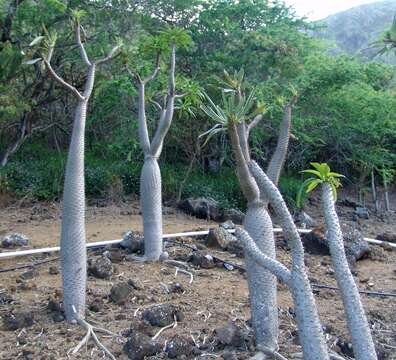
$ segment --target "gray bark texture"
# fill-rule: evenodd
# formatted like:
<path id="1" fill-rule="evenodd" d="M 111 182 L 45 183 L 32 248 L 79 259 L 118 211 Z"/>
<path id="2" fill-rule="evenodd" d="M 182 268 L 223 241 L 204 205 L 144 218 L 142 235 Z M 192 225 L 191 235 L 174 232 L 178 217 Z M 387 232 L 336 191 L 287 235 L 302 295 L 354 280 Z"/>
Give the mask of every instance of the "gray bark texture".
<path id="1" fill-rule="evenodd" d="M 335 208 L 333 195 L 331 187 L 328 183 L 322 183 L 322 197 L 323 207 L 329 242 L 329 248 L 337 282 L 343 302 L 346 316 L 347 324 L 352 340 L 355 359 L 360 360 L 372 360 L 377 359 L 376 352 L 367 320 L 360 298 L 357 287 L 349 267 L 345 253 L 343 238 L 337 214 Z"/>
<path id="2" fill-rule="evenodd" d="M 85 316 L 86 269 L 85 204 L 84 165 L 84 137 L 87 102 L 83 100 L 79 102 L 75 112 L 75 116 L 72 135 L 66 167 L 63 197 L 63 205 L 60 250 L 61 257 L 62 279 L 64 296 L 63 298 L 64 308 L 67 320 L 72 321 Z"/>
<path id="3" fill-rule="evenodd" d="M 112 56 L 90 63 L 80 37 L 80 24 L 76 25 L 76 37 L 82 58 L 88 67 L 87 79 L 82 94 L 74 87 L 58 76 L 50 64 L 53 51 L 53 47 L 49 48 L 49 53 L 44 62 L 50 74 L 56 81 L 74 94 L 79 99 L 75 112 L 71 141 L 66 164 L 63 197 L 63 204 L 60 247 L 63 291 L 63 301 L 66 318 L 69 322 L 77 323 L 83 320 L 85 316 L 86 278 L 87 276 L 85 222 L 85 188 L 84 165 L 84 137 L 88 102 L 94 86 L 96 63 L 102 63 L 111 59 L 116 51 L 117 47 L 110 52 Z"/>
<path id="4" fill-rule="evenodd" d="M 304 359 L 308 360 L 319 359 L 329 360 L 328 352 L 318 314 L 316 305 L 305 267 L 304 260 L 304 251 L 300 236 L 294 223 L 291 215 L 279 191 L 269 178 L 255 162 L 251 161 L 248 167 L 256 181 L 262 195 L 269 201 L 282 224 L 283 232 L 291 251 L 292 257 L 290 288 L 292 294 L 295 307 L 296 317 L 299 330 L 299 337 L 303 350 Z"/>
<path id="5" fill-rule="evenodd" d="M 162 198 L 161 175 L 157 159 L 159 158 L 162 150 L 164 139 L 168 132 L 173 118 L 175 94 L 175 70 L 176 52 L 175 45 L 171 45 L 171 53 L 168 86 L 168 93 L 165 102 L 162 106 L 157 103 L 156 104 L 160 112 L 159 123 L 151 142 L 148 133 L 145 106 L 145 87 L 146 83 L 154 79 L 159 70 L 158 64 L 159 58 L 157 58 L 156 68 L 149 77 L 142 80 L 138 74 L 129 73 L 138 81 L 139 95 L 139 108 L 138 112 L 139 136 L 140 145 L 145 157 L 140 180 L 140 199 L 143 221 L 144 243 L 144 257 L 140 260 L 155 261 L 159 260 L 163 250 L 162 208 Z"/>
<path id="6" fill-rule="evenodd" d="M 256 344 L 264 347 L 273 351 L 278 350 L 278 323 L 277 300 L 277 279 L 269 270 L 260 268 L 248 252 L 245 256 L 248 283 L 249 287 L 250 301 L 253 327 L 255 331 Z M 250 204 L 247 210 L 244 222 L 244 227 L 255 243 L 259 250 L 272 259 L 276 259 L 273 227 L 272 222 L 264 203 L 259 201 Z"/>
<path id="7" fill-rule="evenodd" d="M 294 101 L 293 100 L 285 106 L 284 111 L 283 118 L 280 125 L 277 144 L 275 151 L 271 158 L 270 162 L 267 169 L 267 174 L 270 180 L 277 186 L 278 186 L 280 175 L 284 166 L 286 160 L 288 149 L 291 131 L 292 114 L 291 114 Z"/>
<path id="8" fill-rule="evenodd" d="M 248 168 L 249 151 L 248 146 L 248 132 L 245 123 L 243 122 L 237 126 L 233 123 L 229 124 L 229 135 L 235 156 L 237 175 L 242 190 L 248 202 L 248 207 L 244 223 L 245 228 L 257 246 L 264 254 L 270 258 L 275 259 L 275 247 L 272 222 L 267 210 L 266 205 L 260 201 L 260 193 L 256 183 Z M 278 346 L 278 323 L 277 300 L 277 283 L 276 278 L 270 271 L 259 268 L 257 264 L 248 253 L 245 258 L 250 297 L 251 312 L 253 327 L 255 333 L 256 345 L 272 350 L 277 350 Z"/>
<path id="9" fill-rule="evenodd" d="M 155 261 L 159 259 L 161 255 L 163 247 L 162 240 L 162 202 L 161 175 L 157 160 L 153 157 L 147 157 L 145 159 L 141 174 L 140 183 L 140 201 L 143 220 L 144 234 L 144 242 L 145 260 L 150 261 Z"/>

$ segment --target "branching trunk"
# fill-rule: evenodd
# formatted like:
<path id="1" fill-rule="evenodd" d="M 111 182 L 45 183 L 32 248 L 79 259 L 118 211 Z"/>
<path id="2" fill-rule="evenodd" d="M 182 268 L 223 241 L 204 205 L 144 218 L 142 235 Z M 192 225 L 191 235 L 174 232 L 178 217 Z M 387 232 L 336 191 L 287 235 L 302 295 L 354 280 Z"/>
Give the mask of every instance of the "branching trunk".
<path id="1" fill-rule="evenodd" d="M 336 278 L 339 287 L 345 310 L 348 328 L 352 338 L 354 354 L 357 360 L 372 360 L 377 359 L 374 345 L 365 313 L 362 305 L 357 287 L 349 267 L 345 253 L 343 238 L 337 214 L 335 208 L 333 195 L 331 187 L 327 182 L 322 185 L 322 193 L 323 207 L 328 236 L 329 247 Z"/>
<path id="2" fill-rule="evenodd" d="M 145 86 L 147 82 L 154 79 L 159 70 L 159 59 L 158 57 L 156 67 L 152 74 L 147 79 L 141 79 L 139 75 L 133 73 L 128 69 L 129 73 L 137 80 L 139 91 L 139 108 L 138 112 L 139 130 L 139 137 L 140 145 L 145 157 L 140 180 L 140 201 L 143 219 L 144 239 L 144 247 L 145 253 L 142 260 L 158 261 L 162 253 L 163 247 L 162 210 L 162 198 L 161 175 L 157 160 L 161 153 L 164 140 L 169 130 L 173 118 L 175 94 L 175 45 L 172 44 L 168 85 L 168 94 L 163 106 L 156 103 L 160 113 L 159 123 L 151 142 L 148 133 L 145 106 Z"/>
<path id="3" fill-rule="evenodd" d="M 298 232 L 291 215 L 278 189 L 254 161 L 249 163 L 249 168 L 256 181 L 261 193 L 271 204 L 277 216 L 281 221 L 285 237 L 291 250 L 292 258 L 291 277 L 290 286 L 295 306 L 296 316 L 299 329 L 299 336 L 302 347 L 303 347 L 304 359 L 310 360 L 317 359 L 329 359 L 328 353 L 315 302 L 304 264 L 304 249 Z"/>
<path id="4" fill-rule="evenodd" d="M 43 60 L 51 76 L 60 84 L 71 92 L 79 100 L 75 112 L 71 141 L 66 165 L 63 198 L 63 203 L 60 252 L 61 258 L 64 309 L 67 320 L 74 323 L 81 323 L 85 316 L 86 270 L 85 203 L 84 153 L 84 138 L 87 108 L 94 84 L 96 64 L 110 60 L 112 56 L 90 63 L 80 38 L 80 26 L 77 22 L 76 31 L 77 43 L 84 61 L 88 67 L 88 73 L 83 93 L 79 92 L 73 85 L 69 84 L 58 75 L 52 67 L 50 63 L 53 52 L 53 46 L 50 47 L 48 56 Z M 114 54 L 116 47 L 109 54 Z"/>

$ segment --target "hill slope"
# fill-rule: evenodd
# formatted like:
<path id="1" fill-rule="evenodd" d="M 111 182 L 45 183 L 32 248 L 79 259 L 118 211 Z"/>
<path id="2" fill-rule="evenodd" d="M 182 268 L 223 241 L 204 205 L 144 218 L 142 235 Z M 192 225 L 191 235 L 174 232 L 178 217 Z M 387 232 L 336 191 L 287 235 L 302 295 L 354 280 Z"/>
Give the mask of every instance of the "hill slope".
<path id="1" fill-rule="evenodd" d="M 330 53 L 335 54 L 346 53 L 352 55 L 356 55 L 364 59 L 371 59 L 377 51 L 372 49 L 367 50 L 370 43 L 378 39 L 384 31 L 389 28 L 396 13 L 396 0 L 388 0 L 384 1 L 362 5 L 330 16 L 317 23 L 325 25 L 325 28 L 316 32 L 315 36 L 327 41 L 330 49 Z M 394 55 L 380 57 L 384 62 L 394 62 Z"/>

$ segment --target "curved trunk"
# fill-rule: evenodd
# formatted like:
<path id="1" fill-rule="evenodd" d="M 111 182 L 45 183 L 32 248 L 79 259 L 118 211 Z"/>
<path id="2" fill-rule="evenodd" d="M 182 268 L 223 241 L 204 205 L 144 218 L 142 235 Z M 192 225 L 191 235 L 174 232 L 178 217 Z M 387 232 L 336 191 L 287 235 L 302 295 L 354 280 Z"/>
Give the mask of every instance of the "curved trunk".
<path id="1" fill-rule="evenodd" d="M 140 198 L 143 221 L 144 237 L 145 260 L 154 261 L 158 260 L 162 252 L 162 211 L 161 178 L 160 169 L 156 158 L 149 156 L 145 156 L 145 159 L 141 174 L 140 185 Z"/>
<path id="2" fill-rule="evenodd" d="M 347 323 L 352 339 L 354 353 L 356 360 L 370 360 L 377 359 L 376 353 L 369 327 L 361 301 L 358 290 L 350 270 L 345 253 L 342 233 L 335 209 L 332 190 L 330 184 L 324 183 L 322 187 L 323 206 L 326 225 L 328 233 L 328 239 L 331 256 L 336 278 L 342 298 L 346 315 Z"/>
<path id="3" fill-rule="evenodd" d="M 85 312 L 86 270 L 85 204 L 84 171 L 84 136 L 87 106 L 87 100 L 81 100 L 76 109 L 71 141 L 66 165 L 63 201 L 62 226 L 60 248 L 61 258 L 64 308 L 67 320 L 73 322 L 84 318 Z"/>
<path id="4" fill-rule="evenodd" d="M 285 106 L 283 118 L 280 126 L 277 145 L 274 153 L 272 157 L 268 166 L 267 173 L 270 180 L 277 186 L 279 181 L 280 175 L 282 171 L 287 155 L 288 147 L 290 138 L 291 124 L 291 115 L 292 103 Z"/>
<path id="5" fill-rule="evenodd" d="M 304 268 L 293 266 L 291 282 L 291 290 L 296 316 L 297 323 L 299 331 L 299 338 L 303 351 L 303 356 L 304 360 L 322 360 L 329 359 L 326 343 L 323 337 L 323 333 L 318 314 L 314 298 L 307 274 Z"/>
<path id="6" fill-rule="evenodd" d="M 277 301 L 277 281 L 275 276 L 269 271 L 259 266 L 255 260 L 247 253 L 245 253 L 245 258 L 250 298 L 251 312 L 253 328 L 255 333 L 256 345 L 258 348 L 263 347 L 275 351 L 278 349 L 278 324 Z M 256 202 L 249 205 L 245 218 L 244 227 L 259 249 L 268 257 L 275 259 L 275 247 L 272 222 L 263 202 Z"/>

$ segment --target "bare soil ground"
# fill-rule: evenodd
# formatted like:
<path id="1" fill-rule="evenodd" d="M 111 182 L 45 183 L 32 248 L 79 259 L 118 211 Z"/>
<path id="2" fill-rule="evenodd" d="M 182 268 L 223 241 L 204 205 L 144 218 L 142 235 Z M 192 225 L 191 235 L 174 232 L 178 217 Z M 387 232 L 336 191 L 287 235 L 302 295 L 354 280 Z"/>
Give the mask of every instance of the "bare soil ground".
<path id="1" fill-rule="evenodd" d="M 164 330 L 158 339 L 163 345 L 177 335 L 197 344 L 194 355 L 178 357 L 206 359 L 214 358 L 245 359 L 254 354 L 254 349 L 247 337 L 241 347 L 225 346 L 218 343 L 214 329 L 224 326 L 228 321 L 233 321 L 244 332 L 249 332 L 249 310 L 248 291 L 244 274 L 238 270 L 228 270 L 221 264 L 210 269 L 193 268 L 190 264 L 189 271 L 195 276 L 192 285 L 188 275 L 180 273 L 175 277 L 175 268 L 163 263 L 141 263 L 122 260 L 114 262 L 115 273 L 108 279 L 99 279 L 89 276 L 87 321 L 98 324 L 121 336 L 115 338 L 100 337 L 117 359 L 128 359 L 122 349 L 127 339 L 128 328 L 141 324 L 141 315 L 143 310 L 153 305 L 169 302 L 179 306 L 184 316 L 175 328 Z M 47 306 L 49 299 L 61 299 L 60 274 L 50 275 L 50 267 L 60 266 L 57 260 L 37 266 L 32 279 L 21 279 L 21 274 L 30 269 L 24 269 L 0 273 L 0 316 L 4 319 L 10 313 L 28 312 L 34 324 L 8 332 L 0 323 L 0 359 L 103 359 L 103 353 L 90 344 L 76 355 L 67 354 L 84 336 L 84 330 L 63 321 L 57 322 L 53 312 Z M 31 247 L 55 246 L 58 242 L 60 222 L 59 205 L 35 203 L 29 206 L 20 208 L 14 204 L 0 211 L 0 236 L 12 232 L 20 232 L 31 238 Z M 119 238 L 129 229 L 142 230 L 137 202 L 117 206 L 100 207 L 90 206 L 87 211 L 87 236 L 89 242 Z M 378 297 L 361 295 L 372 329 L 382 359 L 396 359 L 396 297 Z M 376 246 L 370 258 L 359 261 L 356 268 L 356 280 L 360 289 L 396 293 L 396 252 Z M 346 329 L 342 303 L 336 290 L 316 289 L 315 294 L 322 322 L 325 327 L 329 346 L 346 358 L 348 353 L 339 342 L 350 340 Z M 300 351 L 290 294 L 284 284 L 279 284 L 280 353 L 289 358 Z M 171 208 L 165 208 L 164 223 L 165 233 L 208 228 L 212 223 L 187 216 Z M 330 267 L 330 257 L 306 255 L 306 261 L 312 282 L 336 286 Z M 131 280 L 139 285 L 123 305 L 117 305 L 108 298 L 113 284 Z M 391 218 L 384 221 L 370 219 L 364 235 L 373 237 L 380 232 L 389 231 L 396 232 L 395 220 Z M 204 240 L 186 238 L 178 240 L 188 243 L 198 245 L 201 250 L 223 259 L 243 265 L 243 260 L 227 252 L 205 248 Z M 1 261 L 0 269 L 39 260 L 55 258 L 57 253 L 50 256 L 39 256 Z M 175 245 L 167 247 L 171 258 L 183 260 L 191 250 Z M 286 249 L 278 246 L 278 257 L 286 264 L 290 264 L 290 257 Z M 185 290 L 179 293 L 168 293 L 165 288 L 178 281 Z M 105 249 L 89 251 L 89 258 L 99 258 Z M 145 326 L 146 333 L 153 336 L 160 328 Z M 166 353 L 162 352 L 149 359 L 167 358 Z M 311 214 L 320 213 L 312 202 Z M 347 220 L 349 209 L 341 210 Z M 122 256 L 126 255 L 125 250 L 115 250 Z"/>

